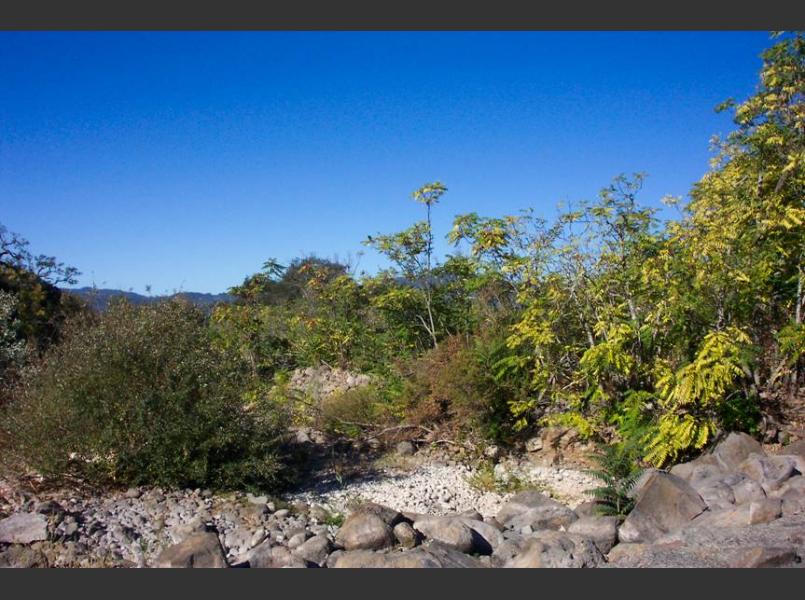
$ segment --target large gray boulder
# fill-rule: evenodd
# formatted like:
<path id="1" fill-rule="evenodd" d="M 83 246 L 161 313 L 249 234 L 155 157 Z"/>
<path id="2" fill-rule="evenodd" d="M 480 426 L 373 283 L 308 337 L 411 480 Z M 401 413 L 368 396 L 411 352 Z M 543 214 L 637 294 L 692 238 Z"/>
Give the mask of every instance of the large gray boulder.
<path id="1" fill-rule="evenodd" d="M 618 533 L 620 541 L 630 543 L 651 541 L 688 523 L 706 509 L 707 505 L 698 493 L 686 482 L 680 478 L 670 474 L 661 472 L 654 472 L 640 491 L 633 509 L 619 529 Z"/>
<path id="2" fill-rule="evenodd" d="M 458 518 L 448 517 L 432 517 L 430 518 L 420 519 L 413 524 L 413 528 L 428 539 L 435 540 L 463 553 L 471 553 L 475 544 L 473 531 Z"/>
<path id="3" fill-rule="evenodd" d="M 336 535 L 336 542 L 342 546 L 348 551 L 357 550 L 372 550 L 384 548 L 393 545 L 394 539 L 390 525 L 379 516 L 371 512 L 358 511 L 353 513 L 346 519 Z"/>
<path id="4" fill-rule="evenodd" d="M 4 519 L 0 520 L 0 543 L 17 544 L 29 544 L 38 541 L 46 540 L 48 536 L 48 524 L 47 517 L 42 514 L 18 512 L 11 515 Z"/>
<path id="5" fill-rule="evenodd" d="M 739 465 L 751 455 L 756 454 L 762 455 L 764 454 L 761 444 L 756 440 L 750 436 L 744 433 L 732 432 L 714 448 L 712 455 L 723 469 L 728 472 L 732 472 L 738 470 Z"/>
<path id="6" fill-rule="evenodd" d="M 228 566 L 225 557 L 223 549 L 216 533 L 212 532 L 202 532 L 191 535 L 184 540 L 163 550 L 157 558 L 155 566 L 161 568 L 224 568 Z"/>
<path id="7" fill-rule="evenodd" d="M 478 554 L 485 555 L 494 553 L 499 546 L 503 543 L 504 539 L 503 535 L 500 530 L 493 525 L 480 520 L 464 517 L 459 517 L 459 520 L 473 532 L 473 552 Z"/>
<path id="8" fill-rule="evenodd" d="M 283 546 L 272 546 L 271 541 L 265 541 L 251 550 L 248 557 L 249 568 L 304 568 L 316 565 L 315 564 L 296 553 Z"/>
<path id="9" fill-rule="evenodd" d="M 618 527 L 621 520 L 618 516 L 589 516 L 587 517 L 581 517 L 567 528 L 568 533 L 576 534 L 594 541 L 593 542 L 602 554 L 606 554 L 613 547 L 617 540 Z"/>
<path id="10" fill-rule="evenodd" d="M 326 535 L 317 535 L 309 539 L 293 550 L 293 554 L 309 562 L 314 563 L 320 566 L 324 565 L 330 552 L 332 551 L 332 544 Z"/>
<path id="11" fill-rule="evenodd" d="M 759 454 L 753 454 L 746 458 L 738 467 L 738 471 L 760 484 L 767 494 L 779 489 L 788 479 L 801 473 L 797 467 L 799 457 L 782 455 L 774 456 L 767 456 Z"/>
<path id="12" fill-rule="evenodd" d="M 569 525 L 579 517 L 573 510 L 537 491 L 530 490 L 516 494 L 498 510 L 496 520 L 506 528 L 519 531 L 527 527 L 534 531 L 545 529 L 558 529 Z"/>
<path id="13" fill-rule="evenodd" d="M 543 531 L 529 539 L 521 553 L 504 564 L 506 568 L 584 568 L 596 567 L 605 561 L 602 554 L 591 540 L 579 535 L 554 531 Z"/>

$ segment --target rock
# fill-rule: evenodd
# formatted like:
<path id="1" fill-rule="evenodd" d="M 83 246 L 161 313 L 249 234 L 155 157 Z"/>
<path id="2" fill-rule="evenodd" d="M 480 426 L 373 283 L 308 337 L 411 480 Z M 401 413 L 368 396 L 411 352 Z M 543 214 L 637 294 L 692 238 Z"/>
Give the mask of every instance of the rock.
<path id="1" fill-rule="evenodd" d="M 18 512 L 0 521 L 0 543 L 19 544 L 28 544 L 38 541 L 46 540 L 48 536 L 47 526 L 48 524 L 47 519 L 43 514 Z"/>
<path id="2" fill-rule="evenodd" d="M 687 482 L 676 476 L 660 472 L 654 472 L 638 494 L 635 506 L 619 529 L 618 535 L 621 542 L 640 542 L 651 541 L 688 523 L 707 508 L 705 503 L 700 496 Z"/>
<path id="3" fill-rule="evenodd" d="M 385 523 L 391 527 L 405 520 L 409 520 L 403 514 L 396 510 L 380 504 L 372 502 L 368 502 L 363 504 L 353 512 L 358 512 L 377 515 Z"/>
<path id="4" fill-rule="evenodd" d="M 500 448 L 495 445 L 489 445 L 484 448 L 484 455 L 488 458 L 493 460 L 497 459 L 500 455 Z"/>
<path id="5" fill-rule="evenodd" d="M 396 453 L 401 456 L 410 456 L 414 454 L 416 450 L 412 442 L 408 441 L 400 441 L 396 446 Z"/>
<path id="6" fill-rule="evenodd" d="M 739 465 L 738 471 L 760 484 L 766 493 L 779 489 L 781 485 L 797 473 L 797 459 L 790 456 L 766 456 L 757 454 L 750 456 Z"/>
<path id="7" fill-rule="evenodd" d="M 484 568 L 485 565 L 479 561 L 455 549 L 450 546 L 434 540 L 423 545 L 408 554 L 419 552 L 425 553 L 437 561 L 442 568 Z"/>
<path id="8" fill-rule="evenodd" d="M 307 532 L 303 531 L 289 536 L 288 540 L 286 544 L 289 550 L 293 550 L 300 546 L 304 544 L 308 538 Z"/>
<path id="9" fill-rule="evenodd" d="M 290 510 L 288 509 L 279 509 L 281 510 L 276 510 L 273 514 L 277 519 L 281 519 L 285 518 L 290 514 Z"/>
<path id="10" fill-rule="evenodd" d="M 393 538 L 391 528 L 381 517 L 371 512 L 358 511 L 353 513 L 346 519 L 336 535 L 336 541 L 348 551 L 355 550 L 370 550 L 384 548 L 393 545 Z"/>
<path id="11" fill-rule="evenodd" d="M 505 527 L 520 531 L 528 527 L 532 531 L 537 531 L 545 529 L 555 529 L 566 528 L 578 518 L 574 511 L 558 502 L 551 500 L 550 502 L 527 510 L 511 518 L 505 522 Z"/>
<path id="12" fill-rule="evenodd" d="M 269 498 L 265 495 L 256 496 L 250 493 L 246 493 L 246 498 L 247 502 L 255 505 L 264 506 L 268 504 Z"/>
<path id="13" fill-rule="evenodd" d="M 525 444 L 526 451 L 530 453 L 534 453 L 542 450 L 543 446 L 543 440 L 538 437 L 534 437 L 527 440 Z"/>
<path id="14" fill-rule="evenodd" d="M 752 525 L 760 523 L 766 523 L 782 516 L 782 500 L 778 498 L 766 498 L 762 500 L 751 502 L 749 505 L 748 524 Z"/>
<path id="15" fill-rule="evenodd" d="M 484 521 L 483 517 L 477 510 L 473 509 L 468 509 L 468 510 L 458 513 L 457 516 L 467 519 L 478 521 Z"/>
<path id="16" fill-rule="evenodd" d="M 5 551 L 0 552 L 0 568 L 46 568 L 50 566 L 47 556 L 41 549 L 35 549 L 29 546 L 17 545 L 10 545 Z"/>
<path id="17" fill-rule="evenodd" d="M 496 520 L 506 527 L 515 528 L 509 526 L 509 522 L 515 517 L 525 513 L 530 510 L 546 507 L 560 507 L 567 508 L 545 495 L 535 490 L 527 490 L 518 493 L 513 496 L 501 507 L 496 516 Z"/>
<path id="18" fill-rule="evenodd" d="M 742 462 L 746 460 L 751 454 L 764 455 L 761 444 L 756 440 L 747 434 L 732 432 L 714 448 L 712 455 L 718 462 L 723 469 L 728 472 L 736 471 Z"/>
<path id="19" fill-rule="evenodd" d="M 224 568 L 228 566 L 226 562 L 224 553 L 217 535 L 212 532 L 204 532 L 192 535 L 181 542 L 169 547 L 162 551 L 156 560 L 156 566 L 162 568 Z"/>
<path id="20" fill-rule="evenodd" d="M 463 553 L 468 553 L 472 551 L 475 544 L 472 530 L 463 523 L 457 518 L 446 517 L 442 518 L 431 517 L 419 520 L 413 524 L 413 528 L 421 533 L 427 538 L 440 542 Z"/>
<path id="21" fill-rule="evenodd" d="M 731 487 L 736 504 L 740 505 L 755 501 L 764 499 L 766 494 L 760 484 L 753 480 L 743 476 L 739 481 L 731 485 Z"/>
<path id="22" fill-rule="evenodd" d="M 735 504 L 735 496 L 732 488 L 721 480 L 710 480 L 705 482 L 699 482 L 699 486 L 691 482 L 691 486 L 697 491 L 710 510 L 717 509 L 726 508 Z"/>
<path id="23" fill-rule="evenodd" d="M 344 552 L 338 556 L 333 565 L 334 568 L 389 568 L 387 555 L 374 552 L 370 550 L 353 550 Z"/>
<path id="24" fill-rule="evenodd" d="M 65 510 L 61 504 L 53 500 L 47 500 L 49 501 L 39 502 L 34 506 L 33 511 L 34 512 L 45 515 L 64 515 Z"/>
<path id="25" fill-rule="evenodd" d="M 595 567 L 604 562 L 603 556 L 592 541 L 581 536 L 562 532 L 550 531 L 545 531 L 538 534 L 527 542 L 523 552 L 506 562 L 504 566 L 508 568 L 585 568 Z"/>
<path id="26" fill-rule="evenodd" d="M 805 459 L 805 440 L 800 440 L 784 446 L 783 446 L 777 454 L 790 455 L 796 455 L 804 459 Z"/>
<path id="27" fill-rule="evenodd" d="M 781 548 L 757 547 L 747 549 L 743 555 L 731 562 L 728 566 L 732 568 L 758 568 L 781 567 L 795 564 L 800 562 L 799 557 L 796 551 L 790 548 Z"/>
<path id="28" fill-rule="evenodd" d="M 248 555 L 248 563 L 251 568 L 305 568 L 313 565 L 302 557 L 294 553 L 282 546 L 271 546 L 271 541 L 266 541 L 254 548 Z"/>
<path id="29" fill-rule="evenodd" d="M 309 513 L 310 518 L 318 522 L 324 522 L 328 521 L 331 517 L 330 513 L 327 509 L 322 506 L 318 504 L 314 504 L 310 506 Z"/>
<path id="30" fill-rule="evenodd" d="M 393 534 L 396 539 L 403 548 L 411 549 L 418 545 L 419 541 L 419 535 L 409 523 L 405 522 L 401 522 L 394 526 L 393 530 Z"/>
<path id="31" fill-rule="evenodd" d="M 128 499 L 136 499 L 140 497 L 142 493 L 141 489 L 135 488 L 130 488 L 124 493 L 124 497 Z"/>
<path id="32" fill-rule="evenodd" d="M 479 520 L 463 517 L 459 517 L 460 521 L 472 531 L 473 535 L 473 553 L 483 555 L 493 554 L 496 550 L 505 540 L 500 530 L 490 524 Z"/>
<path id="33" fill-rule="evenodd" d="M 314 563 L 320 566 L 324 565 L 330 552 L 332 551 L 332 545 L 329 539 L 324 535 L 317 535 L 309 539 L 293 550 L 294 554 L 309 562 Z"/>
<path id="34" fill-rule="evenodd" d="M 614 545 L 616 543 L 620 518 L 615 516 L 590 516 L 581 518 L 569 525 L 567 532 L 591 539 L 602 554 L 607 554 Z"/>

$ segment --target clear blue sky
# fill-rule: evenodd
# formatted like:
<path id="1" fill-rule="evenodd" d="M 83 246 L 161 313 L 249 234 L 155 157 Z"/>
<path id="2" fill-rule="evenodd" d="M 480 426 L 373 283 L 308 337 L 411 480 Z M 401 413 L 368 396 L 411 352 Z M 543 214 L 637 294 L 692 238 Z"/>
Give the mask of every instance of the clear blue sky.
<path id="1" fill-rule="evenodd" d="M 728 97 L 744 98 L 754 91 L 761 62 L 758 54 L 771 44 L 767 32 L 112 32 L 1 32 L 0 45 L 0 222 L 30 239 L 34 251 L 55 255 L 84 272 L 79 284 L 143 291 L 149 283 L 155 293 L 176 290 L 218 292 L 240 282 L 270 256 L 284 261 L 304 253 L 344 257 L 366 251 L 358 266 L 371 272 L 384 263 L 360 243 L 368 234 L 396 231 L 422 216 L 409 193 L 436 178 L 450 188 L 436 212 L 435 227 L 446 233 L 454 214 L 473 211 L 492 216 L 531 207 L 548 216 L 559 201 L 590 198 L 620 172 L 646 171 L 649 175 L 642 199 L 653 204 L 664 194 L 684 195 L 707 168 L 710 136 L 730 130 L 729 116 L 715 114 L 712 107 Z"/>

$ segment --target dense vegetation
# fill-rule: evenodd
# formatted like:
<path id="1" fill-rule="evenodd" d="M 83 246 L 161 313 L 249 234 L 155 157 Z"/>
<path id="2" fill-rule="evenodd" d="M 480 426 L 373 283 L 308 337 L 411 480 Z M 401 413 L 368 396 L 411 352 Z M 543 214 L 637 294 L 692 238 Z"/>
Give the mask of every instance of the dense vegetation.
<path id="1" fill-rule="evenodd" d="M 724 140 L 715 140 L 711 170 L 693 186 L 688 204 L 668 197 L 663 202 L 680 210 L 678 219 L 662 221 L 658 208 L 640 203 L 643 175 L 619 176 L 594 200 L 566 208 L 550 223 L 528 210 L 509 216 L 458 215 L 446 236 L 457 250 L 447 257 L 436 256 L 431 215 L 448 189 L 438 181 L 418 189 L 412 198 L 423 206 L 424 218 L 402 232 L 370 236 L 365 243 L 386 257 L 391 267 L 377 274 L 358 276 L 339 263 L 308 256 L 284 266 L 273 260 L 230 292 L 237 302 L 218 305 L 208 317 L 178 301 L 137 307 L 119 303 L 102 316 L 75 316 L 64 325 L 63 310 L 33 288 L 49 289 L 33 263 L 4 256 L 0 302 L 0 368 L 26 362 L 28 368 L 15 367 L 14 392 L 3 419 L 19 460 L 54 473 L 68 468 L 118 481 L 267 486 L 277 477 L 276 439 L 286 423 L 311 418 L 284 386 L 288 372 L 296 367 L 323 364 L 377 375 L 375 385 L 331 400 L 320 415 L 331 430 L 349 433 L 400 425 L 439 427 L 450 434 L 507 443 L 551 423 L 573 427 L 584 437 L 613 443 L 634 458 L 622 468 L 632 474 L 635 462 L 663 466 L 704 448 L 723 429 L 757 432 L 762 419 L 783 419 L 785 407 L 803 403 L 805 222 L 805 39 L 790 33 L 766 51 L 757 93 L 742 103 L 726 102 L 718 109 L 734 111 L 735 130 Z"/>

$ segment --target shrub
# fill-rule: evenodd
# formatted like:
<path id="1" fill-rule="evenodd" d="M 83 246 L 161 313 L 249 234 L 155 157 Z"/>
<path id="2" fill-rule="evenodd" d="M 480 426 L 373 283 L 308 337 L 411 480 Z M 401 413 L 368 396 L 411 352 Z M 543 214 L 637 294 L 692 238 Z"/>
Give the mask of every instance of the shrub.
<path id="1" fill-rule="evenodd" d="M 587 472 L 600 481 L 602 485 L 592 490 L 592 494 L 595 499 L 597 512 L 602 515 L 626 516 L 632 509 L 635 501 L 632 492 L 637 481 L 644 471 L 638 464 L 640 449 L 638 445 L 626 442 L 599 445 L 598 452 L 592 456 L 598 467 Z"/>
<path id="2" fill-rule="evenodd" d="M 265 488 L 278 482 L 277 435 L 283 430 L 281 414 L 264 395 L 245 403 L 252 382 L 239 362 L 212 345 L 204 313 L 181 300 L 137 307 L 117 301 L 102 315 L 77 319 L 66 328 L 64 341 L 46 354 L 38 368 L 23 377 L 2 421 L 13 444 L 12 457 L 48 476 L 74 475 L 92 483 L 151 484 L 170 486 L 191 486 Z"/>
<path id="3" fill-rule="evenodd" d="M 515 370 L 501 367 L 512 357 L 511 351 L 506 345 L 504 332 L 490 328 L 468 339 L 461 336 L 451 336 L 438 347 L 411 364 L 411 373 L 407 389 L 411 418 L 420 423 L 441 422 L 457 430 L 495 441 L 507 441 L 514 433 L 515 420 L 510 411 L 511 403 L 524 400 L 528 393 L 528 380 Z"/>

